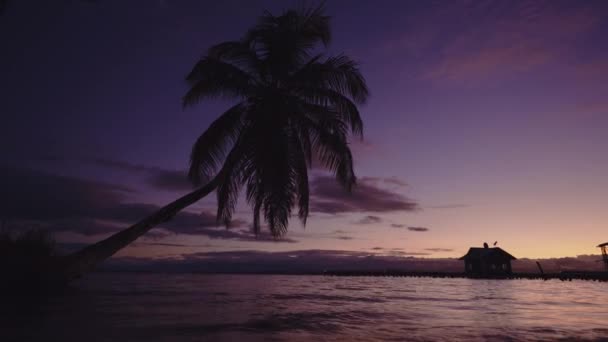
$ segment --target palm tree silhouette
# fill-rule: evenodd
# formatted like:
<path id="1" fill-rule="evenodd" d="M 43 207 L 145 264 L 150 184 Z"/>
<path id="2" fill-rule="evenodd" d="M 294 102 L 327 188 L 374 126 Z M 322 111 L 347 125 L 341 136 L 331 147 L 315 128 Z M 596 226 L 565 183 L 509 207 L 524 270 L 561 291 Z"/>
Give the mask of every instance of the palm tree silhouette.
<path id="1" fill-rule="evenodd" d="M 178 212 L 214 191 L 217 195 L 217 221 L 229 225 L 241 189 L 245 188 L 246 198 L 253 210 L 253 229 L 256 234 L 260 231 L 262 214 L 272 235 L 278 238 L 286 233 L 292 210 L 297 204 L 299 218 L 305 225 L 309 210 L 309 193 L 308 170 L 314 162 L 332 172 L 345 189 L 350 190 L 356 181 L 348 138 L 351 133 L 362 138 L 363 125 L 356 105 L 365 103 L 369 91 L 356 63 L 345 55 L 327 57 L 312 52 L 327 47 L 330 41 L 329 17 L 324 15 L 322 7 L 296 11 L 290 10 L 278 16 L 265 12 L 241 40 L 225 42 L 211 47 L 203 58 L 199 60 L 187 76 L 190 88 L 183 100 L 184 107 L 191 106 L 206 98 L 223 97 L 238 101 L 210 125 L 194 144 L 191 155 L 189 177 L 194 184 L 201 187 L 169 204 L 132 226 L 67 257 L 63 266 L 64 275 L 68 280 L 78 276 L 126 246 L 157 225 L 169 220 Z"/>

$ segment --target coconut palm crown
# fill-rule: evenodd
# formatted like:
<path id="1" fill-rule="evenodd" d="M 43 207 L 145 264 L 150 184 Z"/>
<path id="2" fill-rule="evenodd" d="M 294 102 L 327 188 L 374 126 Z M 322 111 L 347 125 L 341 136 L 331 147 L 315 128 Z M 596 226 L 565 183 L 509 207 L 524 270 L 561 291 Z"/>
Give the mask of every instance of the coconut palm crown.
<path id="1" fill-rule="evenodd" d="M 213 178 L 217 183 L 217 220 L 229 225 L 241 190 L 245 188 L 247 201 L 253 208 L 253 228 L 256 233 L 260 232 L 262 214 L 272 234 L 277 238 L 286 232 L 290 215 L 297 203 L 299 217 L 305 225 L 309 210 L 309 193 L 308 172 L 314 162 L 335 174 L 338 181 L 349 191 L 355 182 L 352 155 L 348 145 L 348 138 L 351 133 L 362 138 L 363 126 L 357 105 L 365 102 L 369 93 L 364 79 L 356 63 L 347 56 L 341 55 L 326 57 L 318 51 L 328 46 L 331 38 L 329 24 L 330 18 L 319 8 L 297 11 L 289 10 L 278 17 L 266 12 L 241 40 L 221 43 L 211 47 L 186 77 L 191 87 L 183 99 L 184 106 L 191 106 L 204 99 L 218 97 L 234 99 L 238 102 L 221 115 L 198 139 L 192 148 L 189 177 L 195 185 Z"/>

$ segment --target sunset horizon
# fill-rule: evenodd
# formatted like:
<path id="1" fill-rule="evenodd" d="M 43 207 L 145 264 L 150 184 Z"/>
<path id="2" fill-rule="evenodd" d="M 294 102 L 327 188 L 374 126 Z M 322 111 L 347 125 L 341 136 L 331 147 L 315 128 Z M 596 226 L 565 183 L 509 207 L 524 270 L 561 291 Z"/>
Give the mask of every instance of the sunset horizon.
<path id="1" fill-rule="evenodd" d="M 0 320 L 2 341 L 467 341 L 606 341 L 608 265 L 608 133 L 608 0 L 434 0 L 422 1 L 178 0 L 0 0 L 0 93 L 3 118 L 0 128 Z"/>

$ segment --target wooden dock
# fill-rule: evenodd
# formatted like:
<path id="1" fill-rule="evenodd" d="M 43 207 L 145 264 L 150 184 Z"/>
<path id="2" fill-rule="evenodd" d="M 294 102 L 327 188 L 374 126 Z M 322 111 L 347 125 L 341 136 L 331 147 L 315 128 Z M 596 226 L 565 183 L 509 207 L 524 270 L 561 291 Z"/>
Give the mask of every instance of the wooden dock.
<path id="1" fill-rule="evenodd" d="M 420 278 L 424 277 L 439 278 L 454 278 L 485 279 L 510 280 L 517 279 L 540 280 L 558 280 L 565 281 L 580 280 L 608 282 L 608 272 L 571 272 L 549 273 L 542 274 L 538 273 L 513 273 L 509 275 L 473 275 L 462 272 L 436 272 L 406 271 L 388 270 L 386 271 L 327 271 L 322 274 L 327 276 L 348 277 L 409 277 Z"/>

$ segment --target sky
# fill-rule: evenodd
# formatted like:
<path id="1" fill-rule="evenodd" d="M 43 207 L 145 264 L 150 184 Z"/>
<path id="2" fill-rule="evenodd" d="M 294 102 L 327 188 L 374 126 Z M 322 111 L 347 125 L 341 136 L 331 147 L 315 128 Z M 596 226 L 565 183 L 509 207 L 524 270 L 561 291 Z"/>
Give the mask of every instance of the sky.
<path id="1" fill-rule="evenodd" d="M 293 218 L 287 236 L 276 242 L 265 232 L 256 238 L 250 231 L 251 211 L 243 200 L 239 205 L 231 230 L 216 226 L 214 196 L 204 199 L 118 254 L 119 258 L 182 260 L 215 254 L 233 258 L 240 253 L 274 254 L 286 257 L 320 251 L 360 257 L 373 254 L 393 258 L 451 258 L 463 256 L 469 247 L 495 243 L 518 258 L 553 258 L 599 253 L 598 244 L 607 241 L 608 109 L 608 3 L 602 1 L 326 1 L 326 12 L 330 15 L 333 38 L 328 54 L 344 53 L 358 61 L 372 94 L 368 102 L 360 108 L 364 122 L 364 141 L 352 141 L 358 185 L 350 196 L 331 179 L 316 170 L 311 177 L 312 213 L 305 228 Z M 188 87 L 183 78 L 210 45 L 240 38 L 265 9 L 277 14 L 291 7 L 302 7 L 302 1 L 170 1 L 9 1 L 0 19 L 0 79 L 2 118 L 0 129 L 0 186 L 0 214 L 6 228 L 40 227 L 53 231 L 59 243 L 75 248 L 108 236 L 192 189 L 185 176 L 192 144 L 211 122 L 230 105 L 230 101 L 208 101 L 184 110 L 180 102 Z"/>

